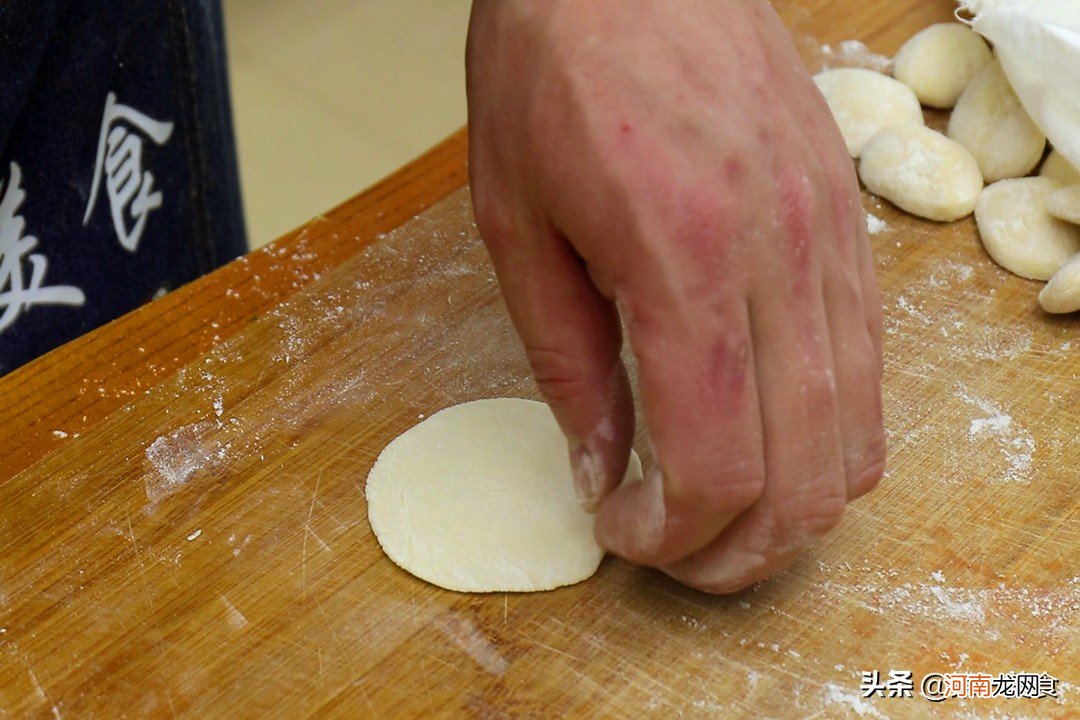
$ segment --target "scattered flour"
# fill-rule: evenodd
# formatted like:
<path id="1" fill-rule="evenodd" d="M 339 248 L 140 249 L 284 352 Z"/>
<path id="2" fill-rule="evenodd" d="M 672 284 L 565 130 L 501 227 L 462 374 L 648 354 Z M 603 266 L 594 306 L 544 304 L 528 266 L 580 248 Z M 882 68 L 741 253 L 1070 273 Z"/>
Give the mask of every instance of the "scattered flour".
<path id="1" fill-rule="evenodd" d="M 183 426 L 154 440 L 146 449 L 145 454 L 150 466 L 144 480 L 145 491 L 149 502 L 152 506 L 176 492 L 199 471 L 215 465 L 224 459 L 229 446 L 207 441 L 205 434 L 210 427 L 209 423 L 203 422 Z"/>
<path id="2" fill-rule="evenodd" d="M 927 590 L 937 603 L 939 610 L 947 617 L 954 620 L 965 620 L 975 623 L 983 623 L 985 619 L 985 610 L 982 599 L 977 594 L 971 595 L 937 585 L 929 585 Z"/>
<path id="3" fill-rule="evenodd" d="M 881 713 L 857 691 L 853 691 L 835 683 L 825 683 L 822 699 L 826 707 L 844 706 L 853 711 L 861 717 L 887 718 Z"/>
<path id="4" fill-rule="evenodd" d="M 985 620 L 986 614 L 985 604 L 987 591 L 981 589 L 951 588 L 936 584 L 918 583 L 904 583 L 896 586 L 865 584 L 851 587 L 874 599 L 879 612 L 890 613 L 902 611 L 914 617 L 932 621 L 954 623 L 961 621 L 980 626 Z"/>
<path id="5" fill-rule="evenodd" d="M 983 325 L 961 349 L 966 353 L 980 360 L 989 361 L 995 361 L 1012 360 L 1026 353 L 1032 348 L 1033 338 L 1030 328 L 1001 328 L 988 325 Z"/>
<path id="6" fill-rule="evenodd" d="M 940 569 L 931 573 L 927 582 L 898 582 L 908 574 L 892 568 L 854 567 L 847 563 L 830 567 L 819 564 L 819 568 L 831 576 L 820 585 L 825 594 L 821 600 L 850 599 L 854 605 L 879 615 L 889 624 L 925 628 L 928 624 L 979 635 L 997 643 L 1010 626 L 1031 626 L 1034 619 L 1043 650 L 1052 656 L 1062 649 L 1074 635 L 1080 613 L 1080 577 L 1047 587 L 1034 587 L 1000 582 L 996 585 L 975 587 L 946 584 L 946 576 Z M 962 665 L 968 659 L 961 655 L 957 662 Z"/>
<path id="7" fill-rule="evenodd" d="M 835 48 L 828 44 L 821 45 L 820 51 L 823 58 L 822 69 L 845 67 L 864 68 L 887 74 L 891 72 L 892 60 L 885 56 L 871 52 L 863 42 L 851 39 L 843 41 Z"/>
<path id="8" fill-rule="evenodd" d="M 917 319 L 925 325 L 929 325 L 933 322 L 931 316 L 924 310 L 915 306 L 906 296 L 900 295 L 897 299 L 897 305 L 899 308 Z"/>
<path id="9" fill-rule="evenodd" d="M 951 288 L 956 282 L 967 283 L 974 275 L 974 269 L 971 265 L 949 261 L 944 261 L 936 265 L 927 278 L 927 283 L 930 288 L 936 289 Z"/>
<path id="10" fill-rule="evenodd" d="M 987 431 L 999 433 L 1008 430 L 1012 421 L 1011 416 L 1003 414 L 998 414 L 993 416 L 984 418 L 977 418 L 972 420 L 969 429 L 969 437 L 974 437 L 979 434 Z"/>
<path id="11" fill-rule="evenodd" d="M 974 443 L 984 442 L 988 439 L 996 445 L 1005 461 L 1004 473 L 993 479 L 999 482 L 1029 482 L 1036 445 L 1033 435 L 998 406 L 991 401 L 971 395 L 962 385 L 956 394 L 965 402 L 981 411 L 986 416 L 973 418 L 970 422 L 968 433 L 969 440 Z"/>
<path id="12" fill-rule="evenodd" d="M 454 644 L 489 674 L 499 677 L 504 676 L 509 668 L 509 663 L 501 654 L 495 644 L 485 636 L 467 616 L 453 611 L 449 611 L 434 620 L 435 627 Z"/>
<path id="13" fill-rule="evenodd" d="M 866 218 L 868 231 L 872 236 L 890 229 L 889 225 L 882 219 L 873 214 L 868 212 Z"/>

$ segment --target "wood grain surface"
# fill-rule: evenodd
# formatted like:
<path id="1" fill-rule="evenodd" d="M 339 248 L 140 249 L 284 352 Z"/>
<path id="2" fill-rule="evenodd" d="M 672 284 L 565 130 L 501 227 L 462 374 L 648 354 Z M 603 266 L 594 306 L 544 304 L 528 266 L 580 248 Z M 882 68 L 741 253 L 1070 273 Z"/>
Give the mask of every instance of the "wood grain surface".
<path id="1" fill-rule="evenodd" d="M 465 399 L 537 395 L 473 223 L 465 181 L 465 141 L 460 133 L 409 168 L 288 236 L 0 380 L 0 718 L 274 717 L 677 718 L 780 717 L 1076 717 L 1080 659 L 1080 569 L 1077 496 L 1080 321 L 1043 315 L 1034 300 L 1040 286 L 1002 272 L 984 255 L 970 219 L 946 226 L 920 222 L 867 195 L 866 208 L 889 226 L 872 237 L 886 312 L 885 400 L 891 463 L 880 489 L 853 505 L 839 528 L 778 577 L 738 596 L 712 597 L 685 588 L 655 572 L 607 558 L 593 580 L 546 594 L 461 595 L 429 586 L 398 569 L 381 553 L 366 521 L 363 478 L 384 445 L 423 416 Z M 950 16 L 951 2 L 802 0 L 776 3 L 813 70 L 823 62 L 822 45 L 856 37 L 887 55 L 917 29 Z M 948 701 L 860 698 L 860 670 L 931 672 L 1047 672 L 1065 681 L 1058 699 Z"/>

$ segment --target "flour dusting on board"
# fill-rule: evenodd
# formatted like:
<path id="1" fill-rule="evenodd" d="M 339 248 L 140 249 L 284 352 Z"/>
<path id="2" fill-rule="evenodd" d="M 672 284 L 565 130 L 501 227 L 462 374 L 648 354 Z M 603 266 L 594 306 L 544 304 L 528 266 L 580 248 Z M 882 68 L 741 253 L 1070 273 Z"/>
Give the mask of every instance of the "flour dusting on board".
<path id="1" fill-rule="evenodd" d="M 1056 356 L 1069 343 L 1064 332 L 1059 342 L 1048 344 L 1045 338 L 1036 339 L 1034 328 L 1019 321 L 1002 321 L 1002 308 L 995 287 L 986 288 L 987 279 L 977 277 L 975 265 L 955 259 L 937 258 L 921 267 L 910 269 L 902 290 L 886 300 L 884 321 L 886 380 L 883 391 L 886 411 L 886 433 L 893 458 L 908 452 L 924 455 L 927 448 L 933 448 L 938 470 L 934 481 L 961 484 L 974 482 L 1029 484 L 1050 461 L 1059 439 L 1040 440 L 1032 419 L 1011 410 L 1001 398 L 1008 394 L 996 388 L 1006 386 L 987 381 L 987 369 L 1022 366 L 1026 359 L 1041 363 Z M 945 376 L 964 379 L 949 387 L 940 382 Z M 913 347 L 911 337 L 926 338 Z M 1047 402 L 1055 403 L 1055 397 L 1047 394 Z"/>
<path id="2" fill-rule="evenodd" d="M 822 693 L 822 701 L 825 707 L 835 708 L 840 705 L 854 712 L 861 717 L 866 717 L 888 719 L 885 715 L 881 714 L 875 707 L 862 697 L 857 688 L 847 687 L 831 682 L 826 684 Z"/>
<path id="3" fill-rule="evenodd" d="M 146 448 L 145 453 L 150 469 L 143 481 L 148 502 L 153 506 L 177 491 L 199 472 L 222 462 L 229 446 L 205 441 L 205 434 L 210 427 L 208 423 L 202 422 L 182 426 L 174 431 L 158 437 Z"/>
<path id="4" fill-rule="evenodd" d="M 998 468 L 1002 463 L 987 462 L 987 467 L 995 470 L 988 478 L 996 482 L 1030 482 L 1032 461 L 1037 448 L 1034 436 L 1020 423 L 990 400 L 973 396 L 963 385 L 957 389 L 957 396 L 970 406 L 976 408 L 979 412 L 971 419 L 968 431 L 969 440 L 977 449 L 991 442 L 1004 462 L 1002 470 Z"/>
<path id="5" fill-rule="evenodd" d="M 969 264 L 946 260 L 936 264 L 927 277 L 927 284 L 932 288 L 937 289 L 948 288 L 969 282 L 974 274 L 974 268 Z"/>
<path id="6" fill-rule="evenodd" d="M 867 211 L 866 216 L 867 227 L 869 234 L 873 235 L 890 230 L 890 228 L 886 221 L 875 215 Z"/>
<path id="7" fill-rule="evenodd" d="M 1031 587 L 1007 583 L 1004 579 L 988 587 L 972 587 L 947 579 L 942 570 L 935 571 L 923 580 L 909 579 L 910 573 L 867 566 L 856 568 L 846 565 L 830 568 L 818 564 L 829 576 L 819 586 L 824 593 L 823 602 L 836 597 L 849 600 L 860 609 L 873 612 L 889 623 L 917 628 L 937 625 L 999 642 L 1002 634 L 1014 627 L 1027 627 L 1034 621 L 1042 634 L 1041 638 L 1027 637 L 1023 642 L 1040 641 L 1042 652 L 1054 657 L 1075 633 L 1080 615 L 1080 585 L 1077 578 L 1043 587 Z M 965 658 L 959 656 L 953 665 L 957 668 L 964 664 Z"/>
<path id="8" fill-rule="evenodd" d="M 494 643 L 485 636 L 468 617 L 454 611 L 448 611 L 447 613 L 434 619 L 433 623 L 436 628 L 483 669 L 490 674 L 500 677 L 504 676 L 509 668 L 509 663 L 500 653 Z"/>
<path id="9" fill-rule="evenodd" d="M 823 44 L 820 48 L 820 54 L 822 59 L 821 70 L 836 68 L 864 68 L 887 74 L 892 71 L 892 60 L 886 56 L 874 53 L 862 42 L 858 40 L 851 39 L 840 42 L 835 48 L 829 44 Z"/>

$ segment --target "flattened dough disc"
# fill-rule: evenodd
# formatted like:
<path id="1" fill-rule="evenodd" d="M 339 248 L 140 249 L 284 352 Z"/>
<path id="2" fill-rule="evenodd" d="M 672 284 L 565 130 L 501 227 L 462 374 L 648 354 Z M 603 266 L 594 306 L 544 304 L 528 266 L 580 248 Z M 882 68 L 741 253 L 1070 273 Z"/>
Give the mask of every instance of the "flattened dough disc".
<path id="1" fill-rule="evenodd" d="M 576 583 L 595 573 L 603 554 L 592 535 L 592 517 L 581 509 L 575 495 L 565 439 L 546 404 L 530 400 L 504 398 L 469 402 L 442 410 L 394 439 L 382 452 L 368 475 L 366 490 L 369 522 L 382 548 L 396 564 L 416 576 L 441 587 L 462 592 L 539 591 Z M 640 460 L 632 453 L 626 481 L 641 479 Z"/>

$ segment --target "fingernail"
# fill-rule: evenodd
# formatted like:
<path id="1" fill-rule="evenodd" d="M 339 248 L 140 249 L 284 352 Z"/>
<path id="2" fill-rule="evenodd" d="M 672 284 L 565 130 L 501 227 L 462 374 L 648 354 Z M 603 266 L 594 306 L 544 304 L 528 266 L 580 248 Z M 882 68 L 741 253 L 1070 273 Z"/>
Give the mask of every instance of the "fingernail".
<path id="1" fill-rule="evenodd" d="M 600 495 L 603 485 L 603 478 L 602 471 L 598 457 L 584 444 L 579 443 L 572 445 L 570 452 L 571 467 L 577 496 L 583 508 L 590 512 L 594 510 L 600 499 Z"/>
<path id="2" fill-rule="evenodd" d="M 663 543 L 666 527 L 666 510 L 664 496 L 663 474 L 659 467 L 653 466 L 633 488 L 634 492 L 632 501 L 621 510 L 622 517 L 613 530 L 598 539 L 605 548 L 618 555 L 637 561 L 655 554 Z"/>
<path id="3" fill-rule="evenodd" d="M 666 506 L 664 496 L 664 475 L 659 465 L 654 465 L 645 475 L 643 482 L 644 486 L 641 498 L 638 544 L 639 552 L 654 552 L 659 549 L 664 537 L 666 526 Z"/>

